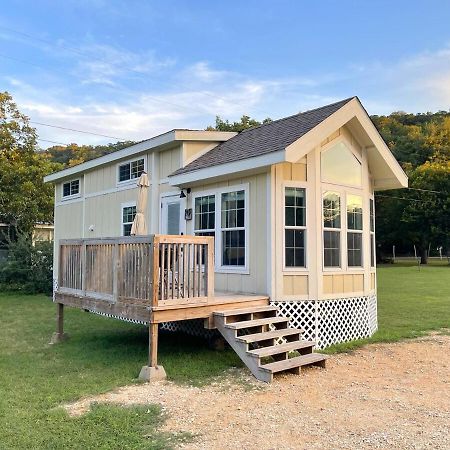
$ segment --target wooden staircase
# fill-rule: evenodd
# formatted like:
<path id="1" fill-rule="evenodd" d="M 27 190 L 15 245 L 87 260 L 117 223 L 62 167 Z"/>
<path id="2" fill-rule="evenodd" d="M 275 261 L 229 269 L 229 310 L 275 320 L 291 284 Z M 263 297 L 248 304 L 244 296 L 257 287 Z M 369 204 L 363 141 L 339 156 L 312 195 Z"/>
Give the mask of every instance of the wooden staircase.
<path id="1" fill-rule="evenodd" d="M 260 306 L 243 309 L 237 309 L 214 312 L 214 324 L 226 340 L 257 379 L 266 382 L 272 382 L 274 373 L 288 371 L 299 374 L 302 366 L 315 365 L 325 367 L 326 356 L 321 354 L 313 353 L 315 342 L 302 339 L 302 330 L 289 328 L 289 318 L 277 316 L 278 309 L 273 306 Z"/>

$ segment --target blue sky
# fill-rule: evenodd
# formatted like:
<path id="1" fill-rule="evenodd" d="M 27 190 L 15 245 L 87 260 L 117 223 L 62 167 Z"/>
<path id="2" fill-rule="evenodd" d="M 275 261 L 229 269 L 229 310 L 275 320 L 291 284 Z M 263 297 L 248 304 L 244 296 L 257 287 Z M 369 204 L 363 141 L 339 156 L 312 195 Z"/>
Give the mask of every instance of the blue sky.
<path id="1" fill-rule="evenodd" d="M 259 0 L 215 2 L 207 1 L 67 0 L 9 0 L 2 3 L 0 15 L 0 89 L 12 93 L 19 106 L 33 121 L 94 132 L 123 139 L 140 140 L 174 128 L 203 128 L 214 123 L 215 114 L 234 121 L 244 113 L 261 120 L 266 117 L 279 118 L 357 94 L 370 114 L 385 114 L 393 111 L 424 112 L 450 108 L 450 2 L 432 0 L 426 1 L 273 1 Z M 40 138 L 65 143 L 104 143 L 114 140 L 36 125 Z M 51 144 L 41 141 L 42 148 Z"/>

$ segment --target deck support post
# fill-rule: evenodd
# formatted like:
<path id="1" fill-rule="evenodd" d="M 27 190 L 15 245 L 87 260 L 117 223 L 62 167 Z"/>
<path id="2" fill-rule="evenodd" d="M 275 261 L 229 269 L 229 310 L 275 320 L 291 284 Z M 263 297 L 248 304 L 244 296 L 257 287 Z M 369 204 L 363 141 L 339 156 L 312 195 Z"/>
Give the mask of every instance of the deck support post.
<path id="1" fill-rule="evenodd" d="M 151 322 L 149 325 L 149 358 L 147 366 L 143 366 L 139 375 L 139 379 L 146 381 L 157 381 L 166 379 L 166 374 L 163 367 L 157 364 L 158 337 L 158 323 Z"/>
<path id="2" fill-rule="evenodd" d="M 50 342 L 50 344 L 54 344 L 62 342 L 66 340 L 67 340 L 68 336 L 64 332 L 64 304 L 60 303 L 56 303 L 56 331 L 52 336 Z"/>

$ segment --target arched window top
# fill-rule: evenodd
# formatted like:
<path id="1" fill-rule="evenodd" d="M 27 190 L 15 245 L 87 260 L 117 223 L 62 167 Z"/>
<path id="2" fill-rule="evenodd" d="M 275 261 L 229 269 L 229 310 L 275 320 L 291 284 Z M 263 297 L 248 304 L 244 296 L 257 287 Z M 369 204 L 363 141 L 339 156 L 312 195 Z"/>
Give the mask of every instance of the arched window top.
<path id="1" fill-rule="evenodd" d="M 335 184 L 349 185 L 358 186 L 362 186 L 362 167 L 361 163 L 344 141 L 340 141 L 328 149 L 327 149 L 321 153 L 321 175 L 322 181 Z"/>

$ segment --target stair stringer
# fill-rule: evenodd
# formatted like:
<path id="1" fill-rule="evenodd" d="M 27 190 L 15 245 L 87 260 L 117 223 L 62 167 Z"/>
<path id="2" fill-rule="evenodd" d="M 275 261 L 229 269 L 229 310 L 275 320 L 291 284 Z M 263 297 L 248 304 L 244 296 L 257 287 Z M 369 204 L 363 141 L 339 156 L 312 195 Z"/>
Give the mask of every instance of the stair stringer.
<path id="1" fill-rule="evenodd" d="M 225 327 L 225 318 L 215 316 L 215 325 L 224 338 L 251 372 L 259 381 L 270 383 L 273 381 L 273 374 L 267 371 L 261 370 L 259 363 L 259 359 L 248 353 L 248 344 L 237 340 L 237 330 L 230 329 Z"/>

